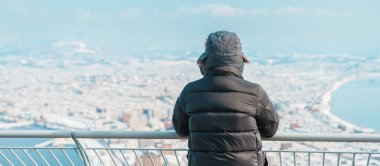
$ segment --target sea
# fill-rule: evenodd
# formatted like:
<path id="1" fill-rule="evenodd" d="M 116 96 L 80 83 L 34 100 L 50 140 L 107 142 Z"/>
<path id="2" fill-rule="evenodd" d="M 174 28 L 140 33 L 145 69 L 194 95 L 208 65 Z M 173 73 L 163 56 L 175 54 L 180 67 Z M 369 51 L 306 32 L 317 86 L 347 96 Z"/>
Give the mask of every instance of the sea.
<path id="1" fill-rule="evenodd" d="M 58 164 L 67 165 L 71 165 L 70 161 L 60 149 L 52 149 L 50 153 L 48 149 L 39 149 L 38 152 L 34 149 L 30 149 L 26 150 L 20 149 L 18 148 L 25 147 L 31 147 L 45 142 L 51 140 L 51 138 L 0 138 L 0 165 L 10 165 L 9 162 L 15 165 L 48 165 L 45 163 L 49 163 L 49 165 L 60 165 Z M 83 165 L 83 164 L 75 151 L 71 149 L 67 149 L 69 150 L 65 150 L 66 154 L 70 157 L 71 162 L 72 162 L 76 165 Z M 42 126 L 33 125 L 25 126 L 12 128 L 9 130 L 53 130 Z M 0 120 L 3 123 L 12 123 L 8 121 Z M 59 161 L 59 164 L 52 154 L 53 152 L 55 156 Z M 12 151 L 9 150 L 8 147 L 12 147 Z M 44 156 L 45 159 L 42 158 L 41 155 Z M 31 157 L 34 161 L 34 162 L 30 159 Z M 21 159 L 23 163 L 18 160 Z M 26 155 L 29 154 L 30 158 Z"/>
<path id="2" fill-rule="evenodd" d="M 379 121 L 380 117 L 380 77 L 375 77 L 373 78 L 362 78 L 349 82 L 345 84 L 339 89 L 332 94 L 332 99 L 331 103 L 332 107 L 332 112 L 339 117 L 351 123 L 360 127 L 369 128 L 374 129 L 376 133 L 380 133 L 380 125 Z"/>

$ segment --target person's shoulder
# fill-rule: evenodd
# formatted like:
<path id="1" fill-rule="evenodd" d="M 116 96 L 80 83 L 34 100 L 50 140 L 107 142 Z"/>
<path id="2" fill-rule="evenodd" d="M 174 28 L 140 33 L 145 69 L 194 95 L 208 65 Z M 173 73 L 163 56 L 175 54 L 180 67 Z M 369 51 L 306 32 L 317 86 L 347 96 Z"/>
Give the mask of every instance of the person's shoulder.
<path id="1" fill-rule="evenodd" d="M 267 93 L 261 85 L 257 83 L 253 83 L 255 84 L 254 92 L 256 95 L 257 96 L 260 98 L 260 97 L 267 96 Z"/>
<path id="2" fill-rule="evenodd" d="M 183 89 L 188 92 L 188 91 L 192 91 L 190 90 L 192 89 L 196 86 L 201 83 L 204 77 L 202 78 L 201 78 L 197 80 L 191 81 L 186 84 Z"/>
<path id="3" fill-rule="evenodd" d="M 228 77 L 228 82 L 227 84 L 231 86 L 235 87 L 236 90 L 241 92 L 248 93 L 254 95 L 256 95 L 261 88 L 262 88 L 260 84 L 246 80 L 238 77 L 230 76 L 232 77 Z"/>
<path id="4" fill-rule="evenodd" d="M 245 87 L 250 89 L 254 88 L 255 89 L 261 86 L 257 83 L 253 82 L 252 82 L 248 80 L 243 79 L 235 77 L 235 78 L 233 79 L 241 85 Z"/>
<path id="5" fill-rule="evenodd" d="M 242 84 L 244 84 L 247 90 L 248 88 L 249 90 L 249 92 L 256 95 L 257 96 L 261 95 L 265 93 L 266 93 L 263 87 L 258 83 L 253 82 L 246 80 L 241 79 Z"/>
<path id="6" fill-rule="evenodd" d="M 202 77 L 202 78 L 192 81 L 190 81 L 190 82 L 186 84 L 185 88 L 188 89 L 192 89 L 194 87 L 199 86 L 199 85 L 204 83 L 205 79 L 205 77 Z"/>
<path id="7" fill-rule="evenodd" d="M 213 77 L 210 77 L 206 76 L 201 78 L 200 78 L 196 80 L 190 82 L 186 84 L 185 88 L 186 90 L 186 94 L 189 94 L 195 92 L 214 91 L 212 90 L 218 91 L 214 88 L 218 86 L 215 85 L 215 83 L 219 81 L 214 80 Z"/>
<path id="8" fill-rule="evenodd" d="M 260 85 L 260 84 L 246 80 L 242 79 L 240 79 L 241 81 L 242 82 L 247 85 L 253 87 L 259 87 Z"/>

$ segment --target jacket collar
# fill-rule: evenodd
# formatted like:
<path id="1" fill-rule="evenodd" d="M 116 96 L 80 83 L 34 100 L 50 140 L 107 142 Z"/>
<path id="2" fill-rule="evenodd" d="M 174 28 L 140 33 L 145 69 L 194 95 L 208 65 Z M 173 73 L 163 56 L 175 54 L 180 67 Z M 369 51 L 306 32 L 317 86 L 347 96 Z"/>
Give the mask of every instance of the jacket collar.
<path id="1" fill-rule="evenodd" d="M 242 74 L 239 69 L 233 66 L 222 66 L 218 67 L 212 68 L 208 70 L 206 76 L 223 76 L 232 75 L 242 79 L 244 79 L 242 75 Z"/>

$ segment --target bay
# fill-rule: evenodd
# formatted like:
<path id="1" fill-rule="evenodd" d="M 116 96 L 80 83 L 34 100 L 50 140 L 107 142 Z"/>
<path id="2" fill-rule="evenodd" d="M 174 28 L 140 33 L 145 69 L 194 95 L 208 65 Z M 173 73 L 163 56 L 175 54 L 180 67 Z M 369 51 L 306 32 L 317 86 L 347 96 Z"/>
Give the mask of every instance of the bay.
<path id="1" fill-rule="evenodd" d="M 339 117 L 355 125 L 362 127 L 375 129 L 376 132 L 380 132 L 380 125 L 379 121 L 380 117 L 380 77 L 374 78 L 363 78 L 359 79 L 349 82 L 333 93 L 331 102 L 332 108 L 333 113 Z"/>

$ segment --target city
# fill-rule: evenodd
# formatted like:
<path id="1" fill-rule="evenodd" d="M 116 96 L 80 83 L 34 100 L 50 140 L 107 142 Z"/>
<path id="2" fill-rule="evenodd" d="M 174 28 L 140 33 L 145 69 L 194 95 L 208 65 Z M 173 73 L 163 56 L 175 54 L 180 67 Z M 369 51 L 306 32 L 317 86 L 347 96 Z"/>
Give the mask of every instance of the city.
<path id="1" fill-rule="evenodd" d="M 45 129 L 78 130 L 142 131 L 159 131 L 172 130 L 171 117 L 174 103 L 182 88 L 189 82 L 201 78 L 199 70 L 195 63 L 196 53 L 183 52 L 188 58 L 171 59 L 161 55 L 161 60 L 147 57 L 141 58 L 122 56 L 111 56 L 100 54 L 78 52 L 63 56 L 49 55 L 31 56 L 3 55 L 0 61 L 0 74 L 2 78 L 0 82 L 0 107 L 1 129 L 8 129 L 21 128 L 28 126 L 38 126 Z M 279 132 L 290 133 L 374 133 L 373 129 L 363 128 L 345 121 L 335 116 L 330 104 L 331 94 L 345 83 L 360 77 L 375 77 L 380 75 L 379 59 L 368 59 L 363 57 L 344 55 L 312 55 L 294 53 L 293 55 L 280 55 L 275 59 L 264 58 L 264 56 L 252 57 L 251 64 L 246 65 L 243 75 L 246 80 L 259 83 L 266 89 L 276 108 L 281 120 Z M 348 151 L 378 151 L 380 145 L 363 143 L 353 144 L 344 144 L 309 142 L 265 142 L 263 146 L 269 150 L 279 149 L 306 150 L 338 150 L 344 147 Z M 138 148 L 156 147 L 161 148 L 187 148 L 187 143 L 185 139 L 176 144 L 169 140 L 120 140 L 96 141 L 90 140 L 83 143 L 101 146 L 122 146 Z M 46 145 L 62 145 L 70 143 L 61 139 L 46 141 Z M 275 157 L 268 155 L 268 159 L 276 161 Z M 131 157 L 130 162 L 136 162 L 136 158 Z"/>

